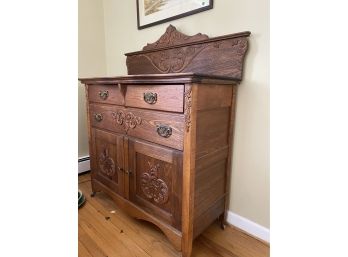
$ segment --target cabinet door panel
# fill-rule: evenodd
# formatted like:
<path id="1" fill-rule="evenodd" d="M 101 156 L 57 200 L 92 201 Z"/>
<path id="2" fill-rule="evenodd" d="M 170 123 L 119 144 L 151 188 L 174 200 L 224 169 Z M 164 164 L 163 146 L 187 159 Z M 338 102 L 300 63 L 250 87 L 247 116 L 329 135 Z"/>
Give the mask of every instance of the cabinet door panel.
<path id="1" fill-rule="evenodd" d="M 182 187 L 182 152 L 172 149 L 148 143 L 135 139 L 129 139 L 129 169 L 130 173 L 129 184 L 129 197 L 131 201 L 145 209 L 146 211 L 163 220 L 177 229 L 181 230 L 181 209 Z"/>
<path id="2" fill-rule="evenodd" d="M 98 180 L 118 194 L 123 195 L 124 191 L 124 184 L 123 163 L 123 137 L 115 134 L 103 131 L 96 129 L 92 129 L 92 135 L 93 158 L 91 159 L 92 171 L 92 179 Z"/>

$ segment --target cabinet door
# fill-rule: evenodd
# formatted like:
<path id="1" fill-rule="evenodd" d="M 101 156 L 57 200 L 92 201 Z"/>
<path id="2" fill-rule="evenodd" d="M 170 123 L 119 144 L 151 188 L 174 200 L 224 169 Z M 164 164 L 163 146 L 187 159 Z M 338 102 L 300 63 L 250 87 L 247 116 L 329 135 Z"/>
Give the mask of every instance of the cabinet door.
<path id="1" fill-rule="evenodd" d="M 129 200 L 141 207 L 151 214 L 164 221 L 181 231 L 181 210 L 182 188 L 182 152 L 176 150 L 153 144 L 147 143 L 134 139 L 129 139 Z"/>
<path id="2" fill-rule="evenodd" d="M 96 179 L 120 195 L 124 195 L 124 180 L 123 167 L 124 169 L 123 160 L 124 156 L 123 145 L 123 136 L 103 131 L 96 129 L 92 129 L 92 145 L 93 151 L 91 160 L 92 172 L 92 179 Z"/>

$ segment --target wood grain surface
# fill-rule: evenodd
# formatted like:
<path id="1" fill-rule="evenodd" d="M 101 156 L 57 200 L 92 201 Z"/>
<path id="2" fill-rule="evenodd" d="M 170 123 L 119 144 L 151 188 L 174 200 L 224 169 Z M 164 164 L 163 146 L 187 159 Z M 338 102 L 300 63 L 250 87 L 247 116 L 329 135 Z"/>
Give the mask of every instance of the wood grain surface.
<path id="1" fill-rule="evenodd" d="M 129 107 L 134 107 L 141 108 L 158 110 L 176 112 L 183 112 L 183 105 L 184 85 L 160 85 L 162 86 L 154 85 L 128 85 L 126 94 L 125 105 Z M 144 93 L 152 93 L 156 94 L 157 98 L 156 103 L 147 103 L 144 99 Z"/>
<path id="2" fill-rule="evenodd" d="M 111 85 L 94 85 L 96 86 L 89 87 L 88 90 L 89 90 L 88 95 L 88 100 L 91 102 L 104 103 L 122 105 L 124 104 L 124 98 L 121 91 L 120 91 L 119 87 Z M 103 97 L 102 98 L 103 94 L 108 94 Z"/>
<path id="3" fill-rule="evenodd" d="M 132 113 L 136 116 L 141 118 L 141 124 L 134 129 L 130 129 L 127 134 L 130 136 L 136 137 L 142 139 L 162 145 L 174 148 L 179 150 L 183 150 L 184 118 L 184 114 L 178 114 L 146 110 L 141 110 L 133 108 L 127 108 L 127 111 Z M 159 125 L 169 126 L 172 130 L 172 134 L 168 137 L 163 137 L 158 134 L 157 129 Z"/>
<path id="4" fill-rule="evenodd" d="M 131 136 L 135 137 L 177 149 L 182 151 L 183 147 L 184 121 L 184 115 L 182 114 L 157 111 L 146 110 L 134 108 L 127 108 L 115 105 L 93 104 L 89 104 L 90 120 L 92 127 L 103 129 L 109 131 Z M 171 135 L 167 137 L 160 136 L 157 130 L 158 126 L 167 126 L 171 128 Z M 139 120 L 136 124 L 130 125 L 135 120 Z M 102 119 L 98 120 L 96 116 L 101 115 Z M 131 119 L 126 118 L 128 114 L 131 115 Z M 118 114 L 122 114 L 119 117 Z"/>
<path id="5" fill-rule="evenodd" d="M 134 139 L 129 139 L 129 159 L 132 160 L 129 164 L 129 169 L 132 173 L 130 176 L 129 191 L 130 201 L 145 209 L 149 213 L 156 216 L 181 231 L 181 209 L 182 187 L 182 152 L 180 151 Z"/>

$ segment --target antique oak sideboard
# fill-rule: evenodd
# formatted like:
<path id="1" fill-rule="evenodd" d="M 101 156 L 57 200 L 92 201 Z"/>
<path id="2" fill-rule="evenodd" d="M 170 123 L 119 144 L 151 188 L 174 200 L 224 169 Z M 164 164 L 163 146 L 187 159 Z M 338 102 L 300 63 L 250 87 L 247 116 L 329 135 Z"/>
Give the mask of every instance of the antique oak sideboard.
<path id="1" fill-rule="evenodd" d="M 223 228 L 225 223 L 228 204 L 231 163 L 231 154 L 237 86 L 241 80 L 244 59 L 248 46 L 247 38 L 251 32 L 245 32 L 212 38 L 202 34 L 187 36 L 177 31 L 172 25 L 159 40 L 146 46 L 140 51 L 126 54 L 127 60 L 128 75 L 120 77 L 94 78 L 79 79 L 86 86 L 92 185 L 93 195 L 99 191 L 103 191 L 111 197 L 119 207 L 133 217 L 151 222 L 160 228 L 177 250 L 182 252 L 182 256 L 187 257 L 191 255 L 193 239 L 206 229 L 213 221 L 219 219 Z"/>

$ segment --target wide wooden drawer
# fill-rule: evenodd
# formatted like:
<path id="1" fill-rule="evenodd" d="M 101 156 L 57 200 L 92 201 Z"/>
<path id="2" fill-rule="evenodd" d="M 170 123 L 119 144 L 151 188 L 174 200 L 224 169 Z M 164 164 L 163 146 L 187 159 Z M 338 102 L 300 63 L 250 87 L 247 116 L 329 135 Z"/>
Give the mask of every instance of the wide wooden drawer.
<path id="1" fill-rule="evenodd" d="M 90 122 L 92 126 L 103 129 L 119 133 L 127 134 L 127 135 L 159 144 L 180 150 L 183 150 L 184 120 L 184 114 L 178 114 L 155 111 L 147 110 L 141 110 L 133 108 L 126 108 L 118 106 L 103 105 L 97 104 L 90 104 Z"/>
<path id="2" fill-rule="evenodd" d="M 89 85 L 88 88 L 88 97 L 90 102 L 105 103 L 111 104 L 124 105 L 124 98 L 120 90 L 117 85 Z"/>
<path id="3" fill-rule="evenodd" d="M 183 150 L 184 121 L 184 114 L 176 114 L 154 111 L 150 111 L 127 108 L 122 116 L 128 117 L 129 122 L 127 123 L 127 117 L 125 120 L 126 124 L 125 125 L 128 129 L 127 134 L 135 137 L 159 144 L 174 148 L 179 150 Z M 133 124 L 134 127 L 128 125 L 129 124 Z"/>
<path id="4" fill-rule="evenodd" d="M 183 112 L 183 107 L 184 103 L 183 99 L 184 95 L 184 85 L 128 85 L 125 100 L 125 105 L 130 107 L 134 107 L 150 109 L 167 111 L 176 112 Z"/>

